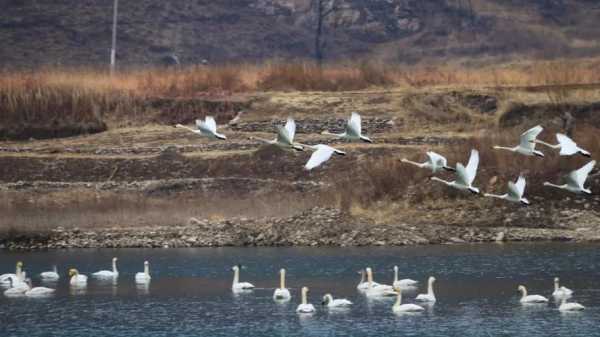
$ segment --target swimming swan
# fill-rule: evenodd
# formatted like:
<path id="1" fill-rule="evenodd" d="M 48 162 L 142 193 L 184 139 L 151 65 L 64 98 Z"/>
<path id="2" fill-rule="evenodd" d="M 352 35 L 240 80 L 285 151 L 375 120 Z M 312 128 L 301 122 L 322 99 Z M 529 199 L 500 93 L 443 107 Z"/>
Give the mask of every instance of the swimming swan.
<path id="1" fill-rule="evenodd" d="M 345 132 L 338 134 L 327 131 L 322 132 L 323 135 L 329 135 L 337 137 L 345 140 L 352 141 L 361 141 L 369 143 L 374 143 L 369 137 L 362 135 L 362 124 L 361 117 L 357 112 L 352 112 L 351 116 L 347 121 L 345 129 Z"/>
<path id="2" fill-rule="evenodd" d="M 499 149 L 506 150 L 522 154 L 528 156 L 534 156 L 544 157 L 543 153 L 535 149 L 536 141 L 535 141 L 537 137 L 543 130 L 542 126 L 538 125 L 528 130 L 521 134 L 520 138 L 520 142 L 518 146 L 512 147 L 493 146 L 494 149 Z"/>
<path id="3" fill-rule="evenodd" d="M 60 276 L 59 276 L 56 265 L 54 265 L 52 271 L 48 271 L 40 273 L 40 278 L 44 281 L 53 281 L 58 280 Z"/>
<path id="4" fill-rule="evenodd" d="M 581 311 L 585 309 L 586 308 L 582 305 L 578 303 L 574 302 L 566 302 L 566 298 L 562 298 L 558 310 L 562 312 L 566 312 Z"/>
<path id="5" fill-rule="evenodd" d="M 119 274 L 116 265 L 118 259 L 115 257 L 113 257 L 112 262 L 112 271 L 107 270 L 103 270 L 96 272 L 92 274 L 92 277 L 99 278 L 114 278 L 118 277 Z"/>
<path id="6" fill-rule="evenodd" d="M 520 302 L 524 304 L 537 303 L 543 303 L 548 302 L 548 299 L 540 295 L 527 295 L 527 290 L 524 285 L 519 285 L 518 288 L 522 295 Z"/>
<path id="7" fill-rule="evenodd" d="M 144 261 L 144 270 L 143 272 L 139 272 L 135 274 L 135 280 L 136 284 L 145 284 L 149 282 L 150 282 L 151 278 L 149 270 L 149 263 L 148 261 Z"/>
<path id="8" fill-rule="evenodd" d="M 325 294 L 323 298 L 322 305 L 326 306 L 329 308 L 343 308 L 351 306 L 353 303 L 350 301 L 346 299 L 334 299 L 331 294 Z"/>
<path id="9" fill-rule="evenodd" d="M 273 140 L 268 140 L 256 137 L 250 137 L 251 140 L 255 139 L 269 145 L 275 145 L 281 148 L 286 149 L 291 149 L 299 151 L 303 151 L 304 150 L 302 145 L 294 142 L 294 139 L 296 131 L 296 126 L 295 122 L 292 118 L 288 118 L 284 127 L 280 126 L 277 127 L 277 137 Z"/>
<path id="10" fill-rule="evenodd" d="M 234 276 L 232 286 L 232 290 L 235 292 L 246 291 L 251 290 L 255 287 L 251 283 L 245 282 L 239 282 L 239 276 L 241 265 L 237 265 L 231 268 L 234 272 Z"/>
<path id="11" fill-rule="evenodd" d="M 306 287 L 302 287 L 301 292 L 301 298 L 302 302 L 298 306 L 296 310 L 297 313 L 314 313 L 316 310 L 314 306 L 312 304 L 308 303 L 307 296 L 309 289 Z"/>
<path id="12" fill-rule="evenodd" d="M 431 275 L 428 279 L 428 289 L 426 294 L 419 294 L 416 298 L 417 301 L 427 302 L 434 303 L 436 302 L 436 298 L 434 292 L 433 285 L 436 280 L 436 278 L 432 276 Z"/>
<path id="13" fill-rule="evenodd" d="M 562 298 L 568 298 L 572 296 L 573 292 L 572 290 L 567 288 L 563 286 L 559 286 L 559 278 L 555 276 L 554 281 L 554 290 L 552 294 L 553 297 Z"/>
<path id="14" fill-rule="evenodd" d="M 468 164 L 467 164 L 466 168 L 460 163 L 456 164 L 456 181 L 448 181 L 441 179 L 437 177 L 431 177 L 431 180 L 438 181 L 443 183 L 451 187 L 461 190 L 467 190 L 475 194 L 479 194 L 479 189 L 472 186 L 472 184 L 476 176 L 479 162 L 479 152 L 476 150 L 472 150 L 471 153 Z"/>
<path id="15" fill-rule="evenodd" d="M 285 286 L 285 276 L 286 270 L 282 268 L 279 273 L 280 275 L 280 287 L 274 290 L 273 299 L 277 301 L 287 301 L 291 299 L 291 295 L 289 291 Z"/>
<path id="16" fill-rule="evenodd" d="M 364 291 L 368 289 L 369 287 L 369 283 L 366 279 L 366 272 L 364 269 L 358 272 L 361 276 L 361 278 L 359 284 L 357 285 L 357 289 L 361 291 Z M 372 284 L 374 286 L 379 286 L 379 283 L 373 281 Z"/>
<path id="17" fill-rule="evenodd" d="M 596 162 L 597 161 L 593 160 L 585 165 L 579 169 L 571 172 L 565 176 L 566 184 L 560 185 L 553 184 L 549 182 L 544 182 L 544 186 L 548 186 L 563 189 L 578 194 L 586 194 L 591 195 L 592 193 L 590 189 L 584 187 L 585 182 L 589 174 L 595 166 Z"/>
<path id="18" fill-rule="evenodd" d="M 402 162 L 411 164 L 421 168 L 425 168 L 431 170 L 433 174 L 441 170 L 452 171 L 452 172 L 456 171 L 454 168 L 447 166 L 447 159 L 441 155 L 436 153 L 432 151 L 428 151 L 426 154 L 428 158 L 427 162 L 420 163 L 408 160 L 409 159 L 403 158 L 401 160 Z"/>
<path id="19" fill-rule="evenodd" d="M 181 128 L 186 129 L 196 134 L 207 137 L 211 139 L 215 139 L 226 140 L 226 136 L 217 132 L 217 127 L 215 119 L 211 116 L 206 116 L 204 121 L 197 119 L 196 122 L 196 129 L 187 127 L 183 125 L 179 124 L 176 125 L 177 128 Z"/>
<path id="20" fill-rule="evenodd" d="M 304 145 L 314 151 L 309 160 L 304 167 L 306 171 L 307 170 L 311 170 L 319 166 L 330 159 L 333 154 L 342 155 L 342 156 L 346 155 L 346 152 L 339 150 L 327 145 L 322 144 L 318 144 L 313 146 Z"/>
<path id="21" fill-rule="evenodd" d="M 396 288 L 415 287 L 418 283 L 419 282 L 411 279 L 404 279 L 398 280 L 398 270 L 399 270 L 397 266 L 393 266 L 394 274 L 394 278 L 393 287 Z"/>
<path id="22" fill-rule="evenodd" d="M 26 291 L 30 289 L 28 284 L 21 280 L 16 279 L 18 278 L 9 277 L 8 279 L 9 285 L 9 289 L 6 290 L 2 293 L 7 297 L 13 297 L 22 296 L 24 295 Z"/>
<path id="23" fill-rule="evenodd" d="M 41 297 L 48 296 L 54 293 L 55 289 L 44 287 L 32 287 L 31 280 L 28 280 L 28 285 L 27 290 L 23 293 L 27 297 Z"/>
<path id="24" fill-rule="evenodd" d="M 373 278 L 372 269 L 369 267 L 366 268 L 368 288 L 366 289 L 365 294 L 368 297 L 386 297 L 397 296 L 391 285 L 380 284 L 373 282 Z"/>
<path id="25" fill-rule="evenodd" d="M 18 279 L 21 275 L 23 264 L 20 260 L 16 264 L 15 273 L 8 273 L 0 275 L 0 285 L 5 286 L 9 286 L 12 281 L 11 279 L 15 279 L 14 280 Z"/>
<path id="26" fill-rule="evenodd" d="M 559 155 L 562 156 L 570 156 L 576 154 L 580 154 L 586 157 L 591 157 L 591 153 L 579 147 L 572 139 L 567 136 L 563 134 L 557 133 L 556 138 L 559 144 L 554 145 L 538 140 L 534 140 L 534 142 L 547 146 L 551 148 L 560 150 Z"/>
<path id="27" fill-rule="evenodd" d="M 483 195 L 486 197 L 491 197 L 505 200 L 516 203 L 520 203 L 526 205 L 530 205 L 530 202 L 525 198 L 523 196 L 525 190 L 526 182 L 524 176 L 519 176 L 516 182 L 508 182 L 508 193 L 502 195 L 498 195 L 486 193 Z"/>
<path id="28" fill-rule="evenodd" d="M 397 299 L 392 308 L 393 312 L 397 313 L 410 312 L 420 312 L 425 310 L 424 308 L 418 305 L 414 304 L 402 304 L 402 293 L 401 288 L 397 287 L 396 289 Z"/>
<path id="29" fill-rule="evenodd" d="M 68 274 L 70 278 L 70 285 L 75 286 L 86 286 L 87 284 L 87 279 L 88 279 L 86 275 L 79 274 L 78 270 L 73 268 L 71 269 L 70 269 Z"/>

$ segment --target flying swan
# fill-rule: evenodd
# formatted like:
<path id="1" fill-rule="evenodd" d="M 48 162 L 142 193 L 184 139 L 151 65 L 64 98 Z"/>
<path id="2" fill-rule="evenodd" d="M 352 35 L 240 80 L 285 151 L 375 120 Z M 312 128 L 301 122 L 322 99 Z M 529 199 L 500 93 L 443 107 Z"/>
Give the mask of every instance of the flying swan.
<path id="1" fill-rule="evenodd" d="M 455 171 L 455 169 L 451 167 L 447 166 L 447 159 L 441 155 L 436 153 L 432 151 L 428 151 L 426 154 L 428 158 L 426 162 L 420 163 L 408 160 L 409 159 L 403 158 L 401 160 L 402 162 L 411 164 L 416 166 L 420 168 L 430 169 L 434 174 L 438 172 L 442 169 L 448 171 Z"/>
<path id="2" fill-rule="evenodd" d="M 342 155 L 346 155 L 346 153 L 324 144 L 319 144 L 314 146 L 304 145 L 307 147 L 315 151 L 311 156 L 309 160 L 304 167 L 305 169 L 309 171 L 319 166 L 330 159 L 333 154 Z"/>
<path id="3" fill-rule="evenodd" d="M 544 186 L 548 186 L 566 190 L 578 194 L 586 194 L 591 195 L 592 193 L 590 189 L 584 187 L 585 182 L 589 174 L 595 166 L 596 162 L 597 161 L 593 160 L 585 165 L 579 169 L 571 172 L 565 176 L 566 184 L 561 185 L 557 185 L 549 182 L 544 182 Z"/>
<path id="4" fill-rule="evenodd" d="M 520 302 L 524 304 L 539 303 L 545 303 L 549 301 L 546 297 L 539 295 L 529 295 L 527 294 L 527 290 L 524 285 L 519 285 L 518 288 L 522 295 Z"/>
<path id="5" fill-rule="evenodd" d="M 246 282 L 239 282 L 239 277 L 241 266 L 242 265 L 237 265 L 231 268 L 234 272 L 234 276 L 232 286 L 232 291 L 235 292 L 239 292 L 248 291 L 254 289 L 254 285 L 250 283 Z"/>
<path id="6" fill-rule="evenodd" d="M 293 149 L 299 151 L 303 151 L 303 146 L 300 144 L 294 142 L 294 139 L 296 131 L 296 126 L 295 122 L 292 118 L 288 118 L 284 127 L 280 126 L 277 126 L 277 136 L 274 140 L 270 140 L 264 139 L 257 137 L 250 137 L 251 140 L 255 139 L 269 145 L 275 145 L 281 148 L 286 149 Z"/>
<path id="7" fill-rule="evenodd" d="M 181 128 L 186 129 L 196 134 L 207 137 L 211 139 L 215 139 L 226 140 L 226 136 L 217 132 L 217 127 L 215 119 L 211 116 L 206 116 L 204 121 L 197 119 L 196 122 L 196 129 L 192 128 L 179 124 L 176 125 L 177 128 Z"/>
<path id="8" fill-rule="evenodd" d="M 525 178 L 523 176 L 519 176 L 516 182 L 508 182 L 508 194 L 498 195 L 486 193 L 483 195 L 486 197 L 490 197 L 507 200 L 508 201 L 517 203 L 521 203 L 525 205 L 530 205 L 530 202 L 525 198 L 523 196 L 526 184 Z"/>
<path id="9" fill-rule="evenodd" d="M 282 268 L 279 272 L 280 276 L 280 287 L 274 290 L 273 299 L 276 301 L 287 301 L 291 299 L 291 295 L 289 291 L 285 286 L 285 278 L 286 270 Z"/>
<path id="10" fill-rule="evenodd" d="M 334 136 L 345 140 L 352 141 L 361 141 L 369 143 L 374 143 L 369 137 L 362 135 L 362 128 L 361 123 L 362 125 L 361 117 L 357 112 L 353 112 L 348 120 L 346 125 L 345 132 L 338 134 L 327 131 L 322 132 L 322 134 Z"/>
<path id="11" fill-rule="evenodd" d="M 559 149 L 559 156 L 570 156 L 575 154 L 579 154 L 586 157 L 591 157 L 591 153 L 579 147 L 572 139 L 565 135 L 557 132 L 556 137 L 558 144 L 555 145 L 544 142 L 540 140 L 534 140 L 534 142 L 547 146 L 554 149 Z"/>
<path id="12" fill-rule="evenodd" d="M 302 287 L 301 292 L 301 304 L 299 304 L 296 310 L 297 313 L 314 313 L 316 310 L 314 306 L 312 304 L 308 303 L 307 296 L 309 289 L 306 287 Z"/>
<path id="13" fill-rule="evenodd" d="M 466 168 L 460 163 L 456 164 L 456 181 L 448 181 L 441 179 L 437 177 L 431 177 L 431 180 L 438 181 L 443 183 L 451 187 L 461 190 L 467 190 L 475 194 L 479 194 L 479 189 L 472 186 L 472 184 L 476 176 L 478 166 L 479 162 L 479 152 L 476 150 L 472 150 L 469 161 Z"/>
<path id="14" fill-rule="evenodd" d="M 543 130 L 542 126 L 538 125 L 524 132 L 520 137 L 520 142 L 518 146 L 512 147 L 494 146 L 493 149 L 499 149 L 506 150 L 522 154 L 528 156 L 535 156 L 544 157 L 543 153 L 535 149 L 535 141 L 537 137 Z"/>

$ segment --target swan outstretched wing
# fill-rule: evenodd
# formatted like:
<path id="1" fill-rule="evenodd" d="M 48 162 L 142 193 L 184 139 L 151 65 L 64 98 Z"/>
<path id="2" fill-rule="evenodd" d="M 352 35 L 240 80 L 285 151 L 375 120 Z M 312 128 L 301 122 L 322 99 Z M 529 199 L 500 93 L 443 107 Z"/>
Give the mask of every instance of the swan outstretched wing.
<path id="1" fill-rule="evenodd" d="M 508 194 L 520 200 L 522 196 L 523 196 L 526 184 L 525 178 L 523 176 L 519 176 L 516 182 L 509 182 L 508 185 Z"/>
<path id="2" fill-rule="evenodd" d="M 566 176 L 568 183 L 576 186 L 582 189 L 586 180 L 589 174 L 592 170 L 597 161 L 593 160 L 577 170 L 573 171 Z"/>
<path id="3" fill-rule="evenodd" d="M 316 150 L 311 156 L 308 162 L 306 163 L 305 168 L 306 170 L 310 170 L 314 168 L 319 166 L 325 162 L 330 159 L 334 152 L 337 150 L 327 145 L 320 144 L 315 146 Z"/>
<path id="4" fill-rule="evenodd" d="M 354 136 L 360 136 L 362 131 L 361 128 L 361 117 L 358 113 L 354 112 L 353 112 L 347 124 L 346 132 Z"/>
<path id="5" fill-rule="evenodd" d="M 429 158 L 430 162 L 435 165 L 439 167 L 442 167 L 447 166 L 447 162 L 446 158 L 441 155 L 436 153 L 432 151 L 429 151 L 426 153 Z"/>
<path id="6" fill-rule="evenodd" d="M 456 168 L 457 182 L 462 185 L 467 186 L 471 185 L 470 184 L 469 176 L 467 170 L 461 163 L 457 163 Z"/>
<path id="7" fill-rule="evenodd" d="M 217 127 L 215 119 L 211 116 L 206 116 L 205 119 L 205 124 L 210 131 L 214 133 L 217 131 Z"/>
<path id="8" fill-rule="evenodd" d="M 287 131 L 287 135 L 291 143 L 292 141 L 293 143 L 294 136 L 295 138 L 296 126 L 295 122 L 292 118 L 288 118 L 286 123 L 285 126 L 285 130 Z"/>
<path id="9" fill-rule="evenodd" d="M 281 126 L 277 126 L 277 142 L 290 145 L 292 144 L 292 141 L 289 136 L 288 131 L 285 127 Z"/>
<path id="10" fill-rule="evenodd" d="M 567 136 L 563 134 L 557 133 L 556 138 L 560 145 L 560 154 L 563 155 L 572 155 L 580 151 L 579 147 L 577 145 L 572 139 Z"/>
<path id="11" fill-rule="evenodd" d="M 476 150 L 472 150 L 471 153 L 469 161 L 466 167 L 467 180 L 465 181 L 469 183 L 466 185 L 471 185 L 474 180 L 475 179 L 479 163 L 479 152 Z"/>
<path id="12" fill-rule="evenodd" d="M 543 131 L 543 127 L 539 125 L 538 125 L 524 132 L 520 137 L 520 147 L 531 150 L 535 150 L 535 142 L 534 142 L 538 135 Z"/>

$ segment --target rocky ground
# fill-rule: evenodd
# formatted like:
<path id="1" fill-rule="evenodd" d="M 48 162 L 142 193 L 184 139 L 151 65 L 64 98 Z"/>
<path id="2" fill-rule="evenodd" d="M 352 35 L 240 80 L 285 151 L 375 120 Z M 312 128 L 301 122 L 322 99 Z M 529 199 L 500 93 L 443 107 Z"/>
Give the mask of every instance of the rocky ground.
<path id="1" fill-rule="evenodd" d="M 560 131 L 562 122 L 545 92 L 534 93 L 524 89 L 427 89 L 326 93 L 263 93 L 254 98 L 239 122 L 222 128 L 228 139 L 224 142 L 208 141 L 186 131 L 156 121 L 129 127 L 112 127 L 100 134 L 59 139 L 0 143 L 0 247 L 12 249 L 32 249 L 86 247 L 157 247 L 323 245 L 346 246 L 541 240 L 600 241 L 600 175 L 596 169 L 587 183 L 596 194 L 586 197 L 541 187 L 544 180 L 560 180 L 562 175 L 586 162 L 586 158 L 560 158 L 547 149 L 548 156 L 542 160 L 492 151 L 490 140 L 513 143 L 523 129 L 541 122 L 548 131 L 542 138 L 550 142 L 553 131 Z M 447 155 L 450 163 L 465 161 L 470 148 L 479 148 L 483 157 L 476 183 L 485 192 L 504 193 L 506 183 L 520 173 L 528 178 L 527 195 L 533 206 L 523 207 L 496 200 L 459 193 L 428 180 L 430 173 L 399 163 L 402 156 L 422 161 L 425 150 L 435 150 Z M 274 128 L 290 115 L 298 122 L 297 140 L 308 144 L 327 143 L 349 152 L 345 158 L 335 158 L 311 173 L 301 169 L 311 153 L 292 153 L 261 144 L 250 137 L 274 138 Z M 375 144 L 349 144 L 321 134 L 322 130 L 341 131 L 346 117 L 353 111 L 361 111 L 364 131 L 375 140 Z M 576 123 L 593 129 L 576 128 L 575 136 L 582 147 L 598 150 L 596 96 L 575 116 Z M 580 106 L 589 89 L 577 93 Z M 220 125 L 228 121 L 216 115 Z"/>

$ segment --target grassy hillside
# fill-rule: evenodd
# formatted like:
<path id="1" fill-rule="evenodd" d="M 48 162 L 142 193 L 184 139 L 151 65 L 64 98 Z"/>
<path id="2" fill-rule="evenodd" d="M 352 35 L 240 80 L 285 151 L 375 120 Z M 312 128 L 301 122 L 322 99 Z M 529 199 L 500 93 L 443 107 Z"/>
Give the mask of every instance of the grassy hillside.
<path id="1" fill-rule="evenodd" d="M 475 56 L 479 62 L 487 62 L 491 59 L 521 57 L 591 56 L 600 52 L 600 6 L 593 0 L 379 0 L 375 1 L 341 0 L 340 10 L 328 18 L 326 25 L 328 39 L 326 55 L 329 59 L 343 59 L 360 57 L 410 63 L 426 60 L 471 59 Z M 213 63 L 263 60 L 277 58 L 310 58 L 313 52 L 314 17 L 309 6 L 311 0 L 163 1 L 155 0 L 120 1 L 119 61 L 122 66 L 137 66 L 160 63 L 163 57 L 175 53 L 183 64 L 198 63 L 205 59 Z M 103 65 L 107 62 L 110 48 L 112 1 L 72 0 L 27 0 L 23 1 L 6 1 L 0 17 L 0 66 L 8 67 L 50 65 Z"/>

